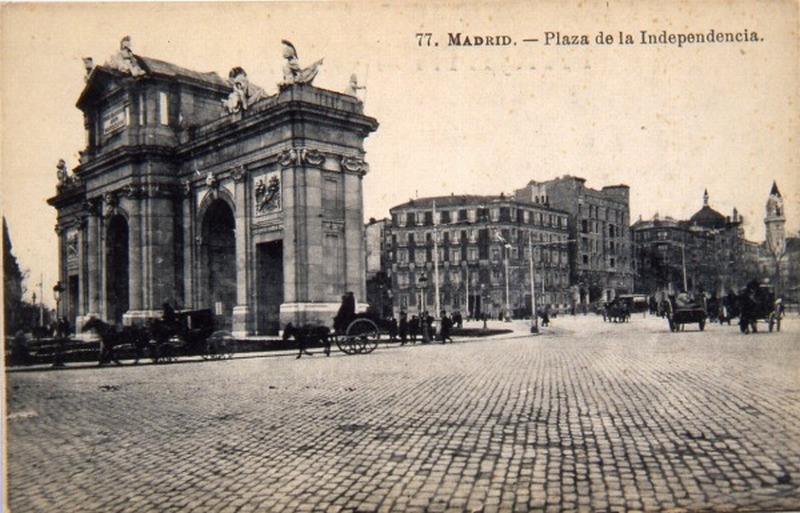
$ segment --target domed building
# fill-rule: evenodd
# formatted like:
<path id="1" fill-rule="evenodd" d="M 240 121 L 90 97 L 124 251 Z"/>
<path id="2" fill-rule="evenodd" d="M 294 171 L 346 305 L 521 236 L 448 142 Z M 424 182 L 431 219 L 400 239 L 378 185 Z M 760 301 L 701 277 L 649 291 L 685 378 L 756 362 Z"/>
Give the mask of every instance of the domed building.
<path id="1" fill-rule="evenodd" d="M 650 220 L 640 220 L 633 224 L 636 273 L 635 287 L 637 292 L 652 294 L 660 292 L 674 293 L 683 289 L 696 293 L 701 292 L 722 294 L 733 288 L 741 287 L 757 269 L 758 244 L 745 240 L 743 228 L 744 219 L 734 207 L 731 216 L 725 216 L 709 205 L 709 192 L 704 190 L 702 208 L 687 220 L 661 219 L 657 216 Z"/>
<path id="2" fill-rule="evenodd" d="M 709 206 L 709 195 L 707 190 L 705 189 L 703 199 L 703 207 L 689 219 L 689 225 L 713 230 L 724 229 L 730 222 L 730 218 L 726 218 L 725 216 Z M 735 208 L 734 210 L 734 217 L 737 216 Z"/>

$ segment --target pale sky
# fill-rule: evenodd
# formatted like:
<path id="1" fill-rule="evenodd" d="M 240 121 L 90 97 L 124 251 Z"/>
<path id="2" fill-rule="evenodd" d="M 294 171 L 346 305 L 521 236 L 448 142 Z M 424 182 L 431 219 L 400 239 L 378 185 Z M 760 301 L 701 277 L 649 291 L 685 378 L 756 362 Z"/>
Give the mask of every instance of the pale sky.
<path id="1" fill-rule="evenodd" d="M 292 41 L 303 65 L 326 58 L 314 85 L 343 92 L 353 71 L 366 86 L 365 111 L 381 124 L 365 143 L 371 171 L 364 179 L 365 217 L 386 217 L 391 207 L 418 195 L 508 193 L 530 181 L 570 174 L 587 178 L 590 188 L 622 183 L 631 186 L 631 219 L 658 215 L 686 219 L 701 207 L 704 188 L 709 190 L 711 206 L 727 216 L 735 206 L 745 216 L 748 239 L 764 240 L 764 206 L 774 178 L 784 196 L 789 234 L 800 230 L 800 143 L 800 61 L 797 1 L 747 1 L 538 3 L 448 2 L 190 4 L 2 4 L 2 74 L 2 207 L 20 265 L 29 271 L 28 296 L 42 274 L 46 300 L 52 304 L 52 287 L 57 281 L 55 211 L 44 202 L 55 193 L 57 160 L 63 157 L 72 169 L 85 142 L 82 115 L 75 105 L 84 85 L 83 56 L 102 64 L 117 51 L 121 37 L 131 35 L 134 53 L 225 76 L 233 66 L 243 66 L 253 82 L 273 93 L 281 76 L 281 38 Z M 641 45 L 641 33 L 705 33 L 755 31 L 760 42 Z M 512 45 L 488 47 L 448 46 L 448 33 L 467 35 L 511 37 Z M 545 45 L 546 32 L 588 36 L 589 46 Z M 597 45 L 598 31 L 614 35 L 613 45 Z M 420 46 L 416 33 L 432 33 L 431 46 Z M 619 31 L 633 35 L 634 45 L 619 45 Z"/>

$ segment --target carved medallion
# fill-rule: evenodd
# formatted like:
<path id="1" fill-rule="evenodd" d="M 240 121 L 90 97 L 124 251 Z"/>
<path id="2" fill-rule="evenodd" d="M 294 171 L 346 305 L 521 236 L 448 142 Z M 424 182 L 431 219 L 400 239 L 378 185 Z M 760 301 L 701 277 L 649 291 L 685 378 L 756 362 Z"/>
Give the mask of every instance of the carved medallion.
<path id="1" fill-rule="evenodd" d="M 103 193 L 103 202 L 111 208 L 117 207 L 119 203 L 119 199 L 118 195 L 116 191 L 111 191 Z"/>
<path id="2" fill-rule="evenodd" d="M 246 175 L 246 169 L 242 166 L 237 166 L 231 170 L 231 177 L 235 180 L 233 181 L 239 182 L 243 181 Z"/>
<path id="3" fill-rule="evenodd" d="M 208 172 L 206 176 L 206 181 L 205 179 L 206 186 L 210 189 L 215 190 L 219 188 L 219 182 L 215 175 L 211 172 Z"/>

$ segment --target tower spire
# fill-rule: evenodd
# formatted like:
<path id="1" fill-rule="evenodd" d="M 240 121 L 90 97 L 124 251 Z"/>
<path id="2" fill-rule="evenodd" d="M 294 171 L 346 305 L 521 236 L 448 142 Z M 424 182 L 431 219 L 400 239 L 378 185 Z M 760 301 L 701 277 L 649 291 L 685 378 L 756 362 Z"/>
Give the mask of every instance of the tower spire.
<path id="1" fill-rule="evenodd" d="M 705 189 L 703 196 L 703 205 L 704 207 L 708 207 L 709 205 L 709 195 L 707 189 Z"/>
<path id="2" fill-rule="evenodd" d="M 781 195 L 777 186 L 776 181 L 773 181 L 772 189 L 771 190 L 770 195 L 779 197 L 780 199 Z"/>

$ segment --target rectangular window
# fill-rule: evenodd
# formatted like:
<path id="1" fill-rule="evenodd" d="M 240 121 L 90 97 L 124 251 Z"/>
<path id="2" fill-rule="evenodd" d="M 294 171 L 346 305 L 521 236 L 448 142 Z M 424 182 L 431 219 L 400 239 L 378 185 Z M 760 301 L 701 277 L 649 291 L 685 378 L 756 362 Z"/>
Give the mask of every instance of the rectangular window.
<path id="1" fill-rule="evenodd" d="M 450 252 L 450 257 L 449 262 L 450 260 L 451 264 L 457 265 L 460 263 L 461 257 L 461 251 L 460 247 L 455 249 L 451 249 Z"/>
<path id="2" fill-rule="evenodd" d="M 159 116 L 160 124 L 164 126 L 169 126 L 169 117 L 168 100 L 167 93 L 163 92 L 159 92 Z"/>
<path id="3" fill-rule="evenodd" d="M 451 218 L 450 211 L 444 210 L 446 211 L 441 211 L 440 216 L 440 222 L 443 224 L 448 224 L 451 222 Z"/>
<path id="4" fill-rule="evenodd" d="M 468 247 L 468 261 L 472 262 L 476 262 L 478 259 L 478 249 L 474 247 L 470 247 L 469 249 Z"/>
<path id="5" fill-rule="evenodd" d="M 142 94 L 139 95 L 138 110 L 138 122 L 139 126 L 144 126 L 146 123 L 146 98 L 143 92 Z"/>

